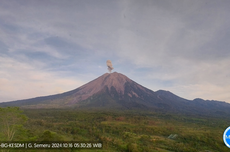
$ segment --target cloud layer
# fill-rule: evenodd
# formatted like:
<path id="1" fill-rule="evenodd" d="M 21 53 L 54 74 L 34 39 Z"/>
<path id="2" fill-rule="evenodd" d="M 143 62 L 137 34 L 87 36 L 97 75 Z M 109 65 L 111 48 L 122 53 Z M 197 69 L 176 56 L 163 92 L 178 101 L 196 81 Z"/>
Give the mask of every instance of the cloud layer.
<path id="1" fill-rule="evenodd" d="M 230 71 L 230 37 L 229 2 L 209 0 L 199 1 L 173 1 L 151 0 L 137 1 L 133 0 L 119 1 L 93 0 L 63 1 L 55 0 L 41 1 L 37 0 L 25 1 L 7 1 L 1 0 L 0 6 L 0 102 L 33 97 L 58 93 L 71 90 L 107 72 L 105 61 L 110 58 L 117 72 L 123 73 L 139 83 L 153 90 L 164 89 L 189 99 L 198 98 L 219 100 L 230 102 Z"/>

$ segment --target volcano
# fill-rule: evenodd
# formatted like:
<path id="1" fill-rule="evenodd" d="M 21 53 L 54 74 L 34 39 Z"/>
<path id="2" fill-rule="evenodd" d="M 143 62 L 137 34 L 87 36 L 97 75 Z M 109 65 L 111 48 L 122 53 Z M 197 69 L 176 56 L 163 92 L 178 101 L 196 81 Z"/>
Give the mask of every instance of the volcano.
<path id="1" fill-rule="evenodd" d="M 109 109 L 132 110 L 149 110 L 165 112 L 187 113 L 200 114 L 204 113 L 209 114 L 221 114 L 221 115 L 230 113 L 230 104 L 224 102 L 209 100 L 198 99 L 190 100 L 185 99 L 178 96 L 168 91 L 160 90 L 155 92 L 135 82 L 124 75 L 116 72 L 111 73 L 106 73 L 94 80 L 74 90 L 60 94 L 29 99 L 0 103 L 1 107 L 13 106 L 17 106 L 23 108 L 70 108 L 83 109 L 87 108 L 96 109 Z"/>

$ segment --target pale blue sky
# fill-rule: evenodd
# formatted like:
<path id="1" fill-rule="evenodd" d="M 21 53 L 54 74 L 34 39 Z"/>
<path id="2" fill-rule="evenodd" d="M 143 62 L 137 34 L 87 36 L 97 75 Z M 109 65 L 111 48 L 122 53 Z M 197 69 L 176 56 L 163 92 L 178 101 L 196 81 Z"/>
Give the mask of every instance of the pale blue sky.
<path id="1" fill-rule="evenodd" d="M 10 0 L 0 0 L 0 102 L 23 99 L 60 93 L 74 89 L 102 75 L 107 72 L 106 62 L 107 58 L 112 61 L 115 71 L 123 74 L 140 84 L 154 91 L 161 89 L 170 91 L 187 99 L 200 98 L 230 102 L 230 19 L 230 0 L 221 1 L 211 0 L 121 0 L 114 1 L 102 0 Z"/>

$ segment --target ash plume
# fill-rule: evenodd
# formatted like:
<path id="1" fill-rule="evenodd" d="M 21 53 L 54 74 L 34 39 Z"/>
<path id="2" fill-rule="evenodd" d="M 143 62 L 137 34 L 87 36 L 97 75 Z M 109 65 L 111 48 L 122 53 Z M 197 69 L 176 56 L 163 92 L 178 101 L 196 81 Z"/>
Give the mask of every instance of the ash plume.
<path id="1" fill-rule="evenodd" d="M 114 68 L 113 69 L 112 62 L 110 60 L 107 60 L 106 64 L 107 63 L 108 70 L 111 74 L 111 72 Z"/>

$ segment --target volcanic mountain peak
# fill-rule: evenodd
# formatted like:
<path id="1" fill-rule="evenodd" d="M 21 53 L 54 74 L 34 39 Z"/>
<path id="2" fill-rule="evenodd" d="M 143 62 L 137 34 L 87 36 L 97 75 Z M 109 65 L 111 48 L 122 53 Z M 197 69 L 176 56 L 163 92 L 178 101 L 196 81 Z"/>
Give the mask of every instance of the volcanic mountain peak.
<path id="1" fill-rule="evenodd" d="M 131 82 L 133 81 L 129 79 L 129 78 L 122 74 L 116 72 L 109 74 L 108 73 L 104 80 L 102 84 L 100 85 L 105 86 L 107 86 L 110 90 L 112 86 L 118 91 L 116 92 L 122 93 L 120 94 L 124 94 L 124 88 L 125 88 L 124 86 L 126 82 Z"/>
<path id="2" fill-rule="evenodd" d="M 96 108 L 127 109 L 131 109 L 154 110 L 164 112 L 169 112 L 197 114 L 202 114 L 206 113 L 208 115 L 212 114 L 218 116 L 225 116 L 229 115 L 230 104 L 222 102 L 214 101 L 207 101 L 200 99 L 191 100 L 187 100 L 176 95 L 168 91 L 160 90 L 155 92 L 149 89 L 144 87 L 130 79 L 124 75 L 116 72 L 111 73 L 106 73 L 92 81 L 74 90 L 70 91 L 60 94 L 47 96 L 9 102 L 4 103 L 0 103 L 0 107 L 17 106 L 24 108 Z"/>
<path id="3" fill-rule="evenodd" d="M 75 97 L 75 102 L 87 99 L 89 97 L 101 91 L 106 87 L 108 87 L 109 91 L 111 90 L 111 87 L 114 87 L 118 93 L 123 94 L 124 94 L 125 86 L 124 86 L 126 82 L 133 82 L 129 78 L 122 74 L 115 72 L 111 73 L 105 73 L 105 74 L 90 82 L 84 85 L 79 88 L 79 91 L 76 92 Z"/>
<path id="4" fill-rule="evenodd" d="M 133 82 L 129 78 L 122 74 L 115 72 L 111 73 L 105 73 L 105 74 L 90 82 L 86 84 L 79 88 L 86 91 L 87 89 L 88 91 L 86 92 L 92 92 L 96 93 L 96 92 L 101 90 L 105 87 L 107 86 L 109 90 L 112 86 L 115 87 L 118 92 L 124 93 L 124 84 L 127 82 Z"/>

